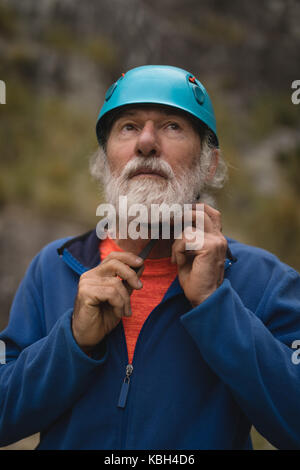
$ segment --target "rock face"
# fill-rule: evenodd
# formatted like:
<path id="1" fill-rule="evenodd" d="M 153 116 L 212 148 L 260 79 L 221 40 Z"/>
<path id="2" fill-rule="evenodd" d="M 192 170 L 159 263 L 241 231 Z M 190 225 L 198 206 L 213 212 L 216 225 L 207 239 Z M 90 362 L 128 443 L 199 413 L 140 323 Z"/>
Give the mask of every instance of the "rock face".
<path id="1" fill-rule="evenodd" d="M 2 0 L 1 4 L 16 11 L 18 26 L 16 32 L 29 38 L 33 44 L 48 44 L 44 51 L 47 56 L 47 61 L 41 64 L 43 79 L 57 67 L 61 76 L 67 86 L 72 85 L 72 77 L 77 84 L 76 72 L 72 76 L 72 59 L 58 65 L 49 45 L 54 44 L 77 55 L 81 53 L 79 45 L 84 45 L 92 37 L 98 45 L 94 51 L 98 50 L 99 67 L 98 72 L 102 71 L 104 82 L 118 77 L 121 69 L 125 70 L 134 66 L 149 63 L 166 63 L 193 70 L 195 74 L 210 79 L 234 89 L 243 89 L 245 93 L 256 92 L 261 88 L 282 88 L 298 77 L 298 61 L 300 42 L 299 28 L 300 4 L 295 0 L 287 0 L 242 2 L 235 0 L 228 3 L 221 0 L 190 0 L 183 2 L 179 0 L 167 0 L 163 2 L 156 0 L 108 0 L 83 2 L 76 0 L 62 2 L 57 0 L 22 0 Z M 105 39 L 112 49 L 106 52 L 108 56 L 101 55 L 99 45 Z M 87 86 L 81 92 L 88 92 Z M 88 85 L 93 86 L 94 79 Z"/>

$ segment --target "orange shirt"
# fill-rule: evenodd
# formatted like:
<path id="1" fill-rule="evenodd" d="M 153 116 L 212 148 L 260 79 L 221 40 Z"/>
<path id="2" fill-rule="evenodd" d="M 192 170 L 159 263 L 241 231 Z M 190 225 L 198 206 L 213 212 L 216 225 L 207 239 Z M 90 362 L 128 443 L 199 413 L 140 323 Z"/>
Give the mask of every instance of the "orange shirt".
<path id="1" fill-rule="evenodd" d="M 133 356 L 136 343 L 139 333 L 146 319 L 151 312 L 161 301 L 169 287 L 177 275 L 177 265 L 171 263 L 171 257 L 156 259 L 146 259 L 144 262 L 145 268 L 140 278 L 144 286 L 139 290 L 133 290 L 131 297 L 131 303 L 132 315 L 129 317 L 123 317 L 122 320 L 124 328 L 128 354 L 129 363 L 132 363 Z M 100 258 L 102 260 L 112 251 L 124 251 L 112 239 L 107 238 L 99 244 Z"/>

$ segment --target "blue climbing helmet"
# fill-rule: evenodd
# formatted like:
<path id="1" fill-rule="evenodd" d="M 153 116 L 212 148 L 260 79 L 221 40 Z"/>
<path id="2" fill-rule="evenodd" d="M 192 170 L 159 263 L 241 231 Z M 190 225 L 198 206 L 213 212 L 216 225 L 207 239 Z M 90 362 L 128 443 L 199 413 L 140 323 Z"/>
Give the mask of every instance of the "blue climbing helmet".
<path id="1" fill-rule="evenodd" d="M 111 112 L 116 110 L 123 106 L 138 104 L 156 104 L 170 106 L 186 112 L 191 115 L 197 118 L 209 128 L 213 132 L 218 146 L 215 115 L 210 98 L 206 90 L 200 81 L 190 73 L 180 68 L 170 66 L 150 65 L 133 68 L 124 74 L 115 82 L 110 87 L 107 91 L 105 96 L 105 100 L 97 119 L 96 132 L 99 143 L 103 143 L 105 121 Z"/>

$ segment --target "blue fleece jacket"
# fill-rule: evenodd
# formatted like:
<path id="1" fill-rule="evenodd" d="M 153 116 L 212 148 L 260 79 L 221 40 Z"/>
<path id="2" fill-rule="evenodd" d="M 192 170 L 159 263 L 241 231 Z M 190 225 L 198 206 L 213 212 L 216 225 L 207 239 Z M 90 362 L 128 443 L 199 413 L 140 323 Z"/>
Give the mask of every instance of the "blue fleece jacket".
<path id="1" fill-rule="evenodd" d="M 134 355 L 130 380 L 125 380 L 128 358 L 122 322 L 98 345 L 92 357 L 87 356 L 78 346 L 72 335 L 71 316 L 80 274 L 99 263 L 98 239 L 94 230 L 77 238 L 58 240 L 46 246 L 32 261 L 14 299 L 7 328 L 1 333 L 0 339 L 6 343 L 7 363 L 0 365 L 0 445 L 5 445 L 37 432 L 41 432 L 40 449 L 251 449 L 249 431 L 252 424 L 276 447 L 282 449 L 300 449 L 300 366 L 292 360 L 294 340 L 300 340 L 300 275 L 266 251 L 229 240 L 229 246 L 237 262 L 226 261 L 225 278 L 221 286 L 199 306 L 192 308 L 176 278 L 160 303 L 150 314 L 139 335 Z"/>

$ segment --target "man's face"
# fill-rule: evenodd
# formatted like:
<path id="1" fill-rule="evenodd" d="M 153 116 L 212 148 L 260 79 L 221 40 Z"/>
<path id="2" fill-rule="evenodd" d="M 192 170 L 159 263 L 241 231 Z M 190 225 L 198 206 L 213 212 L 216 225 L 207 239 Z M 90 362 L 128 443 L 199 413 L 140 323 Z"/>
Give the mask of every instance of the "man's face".
<path id="1" fill-rule="evenodd" d="M 181 173 L 192 166 L 201 149 L 200 137 L 189 120 L 183 114 L 178 113 L 174 110 L 157 106 L 147 107 L 141 108 L 129 108 L 114 122 L 107 143 L 107 156 L 111 171 L 118 175 L 129 161 L 138 157 L 141 161 L 145 161 L 149 159 L 158 159 L 168 163 L 173 169 L 175 176 L 180 176 Z M 163 178 L 158 173 L 141 173 L 131 178 Z"/>
<path id="2" fill-rule="evenodd" d="M 106 150 L 107 158 L 105 182 L 107 202 L 117 205 L 117 197 L 126 195 L 128 199 L 128 205 L 139 203 L 147 205 L 165 203 L 170 205 L 175 203 L 182 204 L 195 202 L 201 188 L 200 164 L 201 144 L 200 137 L 193 124 L 184 114 L 162 106 L 129 107 L 113 123 L 107 142 Z"/>

